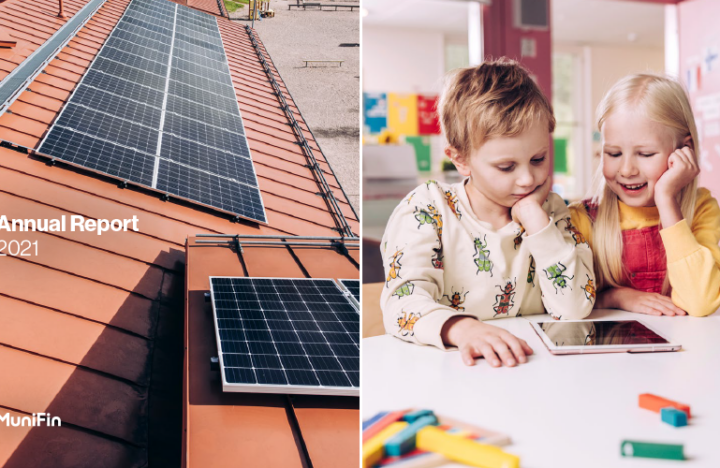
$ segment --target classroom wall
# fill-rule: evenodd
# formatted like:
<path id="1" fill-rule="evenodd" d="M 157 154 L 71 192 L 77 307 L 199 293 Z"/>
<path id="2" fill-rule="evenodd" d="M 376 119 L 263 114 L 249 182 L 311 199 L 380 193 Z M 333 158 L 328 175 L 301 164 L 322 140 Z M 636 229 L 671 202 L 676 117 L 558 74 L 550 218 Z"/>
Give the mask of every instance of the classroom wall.
<path id="1" fill-rule="evenodd" d="M 630 45 L 614 46 L 589 46 L 590 53 L 591 79 L 591 95 L 593 122 L 593 128 L 597 129 L 594 124 L 595 110 L 610 87 L 620 79 L 630 74 L 644 72 L 650 72 L 663 73 L 665 68 L 664 48 L 635 47 Z"/>
<path id="2" fill-rule="evenodd" d="M 444 50 L 445 38 L 441 32 L 435 32 L 395 28 L 380 28 L 363 26 L 363 92 L 385 92 L 437 94 L 440 90 L 444 73 Z"/>
<path id="3" fill-rule="evenodd" d="M 720 36 L 717 32 L 720 4 L 717 0 L 695 0 L 679 3 L 677 7 L 680 50 L 680 78 L 688 88 L 700 136 L 700 147 L 698 152 L 701 162 L 700 185 L 709 188 L 715 198 L 720 198 Z"/>

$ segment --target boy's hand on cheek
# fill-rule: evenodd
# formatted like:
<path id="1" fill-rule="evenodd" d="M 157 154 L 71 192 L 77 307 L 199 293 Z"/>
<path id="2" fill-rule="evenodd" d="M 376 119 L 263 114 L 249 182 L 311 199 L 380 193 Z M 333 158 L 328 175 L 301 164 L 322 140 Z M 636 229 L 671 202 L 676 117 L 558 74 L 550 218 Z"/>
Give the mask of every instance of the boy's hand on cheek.
<path id="1" fill-rule="evenodd" d="M 512 219 L 523 226 L 528 234 L 531 235 L 543 229 L 549 222 L 549 218 L 546 212 L 543 210 L 542 205 L 547 198 L 551 187 L 549 176 L 542 185 L 538 187 L 530 194 L 516 202 L 513 206 L 511 212 Z"/>
<path id="2" fill-rule="evenodd" d="M 458 347 L 463 361 L 466 365 L 473 366 L 477 357 L 484 357 L 492 367 L 498 367 L 502 364 L 509 367 L 514 367 L 517 363 L 527 363 L 527 356 L 534 352 L 525 341 L 516 337 L 503 329 L 489 325 L 471 317 L 453 317 L 446 322 L 442 331 L 442 337 L 444 342 L 449 345 L 453 345 Z"/>
<path id="3" fill-rule="evenodd" d="M 667 315 L 668 316 L 683 316 L 688 314 L 686 312 L 675 305 L 670 297 L 655 293 L 639 291 L 631 288 L 622 287 L 610 289 L 599 294 L 608 295 L 602 299 L 605 307 L 622 309 L 631 312 L 657 316 Z M 603 307 L 602 303 L 599 308 Z"/>
<path id="4" fill-rule="evenodd" d="M 686 146 L 673 152 L 668 159 L 668 169 L 658 180 L 655 185 L 654 197 L 657 205 L 661 204 L 669 199 L 674 198 L 682 189 L 693 181 L 700 172 L 695 160 L 693 151 Z"/>

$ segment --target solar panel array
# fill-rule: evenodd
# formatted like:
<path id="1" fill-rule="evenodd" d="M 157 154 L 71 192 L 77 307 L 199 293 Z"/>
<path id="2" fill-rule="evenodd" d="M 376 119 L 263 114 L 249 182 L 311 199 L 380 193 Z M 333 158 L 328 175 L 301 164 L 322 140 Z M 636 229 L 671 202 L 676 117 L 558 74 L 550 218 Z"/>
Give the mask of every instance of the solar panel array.
<path id="1" fill-rule="evenodd" d="M 247 392 L 359 395 L 359 312 L 338 285 L 330 279 L 301 279 L 210 277 L 211 290 L 224 391 Z"/>
<path id="2" fill-rule="evenodd" d="M 257 221 L 266 222 L 265 212 L 216 18 L 166 0 L 133 0 L 102 48 L 39 148 L 39 152 L 104 173 Z"/>

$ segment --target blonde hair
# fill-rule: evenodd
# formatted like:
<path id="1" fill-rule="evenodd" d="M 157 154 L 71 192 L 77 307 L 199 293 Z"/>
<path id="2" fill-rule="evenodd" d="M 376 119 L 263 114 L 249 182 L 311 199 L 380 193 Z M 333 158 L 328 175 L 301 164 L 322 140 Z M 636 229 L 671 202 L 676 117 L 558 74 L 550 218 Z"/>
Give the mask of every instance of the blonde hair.
<path id="1" fill-rule="evenodd" d="M 686 92 L 678 82 L 669 78 L 653 74 L 635 74 L 624 78 L 615 84 L 606 94 L 598 107 L 597 114 L 599 130 L 615 110 L 628 105 L 642 110 L 647 118 L 666 127 L 672 134 L 674 148 L 681 147 L 685 138 L 690 134 L 694 150 L 698 149 L 698 135 L 691 107 Z M 595 176 L 592 200 L 598 207 L 596 218 L 593 225 L 593 252 L 596 269 L 598 290 L 608 287 L 617 287 L 628 283 L 627 272 L 622 263 L 623 243 L 619 216 L 618 197 L 606 184 L 603 174 L 601 163 Z M 684 219 L 691 223 L 694 215 L 697 193 L 697 178 L 679 192 L 677 197 Z M 663 295 L 669 295 L 670 289 L 669 279 L 666 275 L 662 290 Z M 697 151 L 692 152 L 697 163 Z"/>
<path id="2" fill-rule="evenodd" d="M 539 119 L 546 119 L 548 123 L 548 132 L 552 133 L 556 125 L 551 105 L 527 71 L 516 61 L 503 58 L 498 60 L 486 62 L 478 66 L 456 70 L 446 77 L 444 88 L 438 103 L 438 110 L 442 130 L 448 141 L 449 145 L 461 155 L 466 156 L 474 149 L 478 148 L 489 138 L 496 136 L 515 136 L 527 129 L 531 124 Z"/>

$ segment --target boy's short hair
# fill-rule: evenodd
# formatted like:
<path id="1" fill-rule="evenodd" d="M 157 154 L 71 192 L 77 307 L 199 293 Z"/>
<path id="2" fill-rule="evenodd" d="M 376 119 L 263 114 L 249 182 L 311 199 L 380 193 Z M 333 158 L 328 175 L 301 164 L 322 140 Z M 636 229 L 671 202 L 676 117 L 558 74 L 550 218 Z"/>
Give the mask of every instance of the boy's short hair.
<path id="1" fill-rule="evenodd" d="M 477 66 L 458 70 L 448 75 L 443 91 L 438 103 L 438 111 L 443 132 L 452 148 L 466 156 L 474 149 L 478 148 L 489 138 L 499 136 L 515 136 L 528 128 L 536 119 L 546 119 L 548 123 L 548 133 L 554 132 L 555 120 L 550 103 L 526 70 L 516 61 L 504 58 L 487 62 Z"/>

